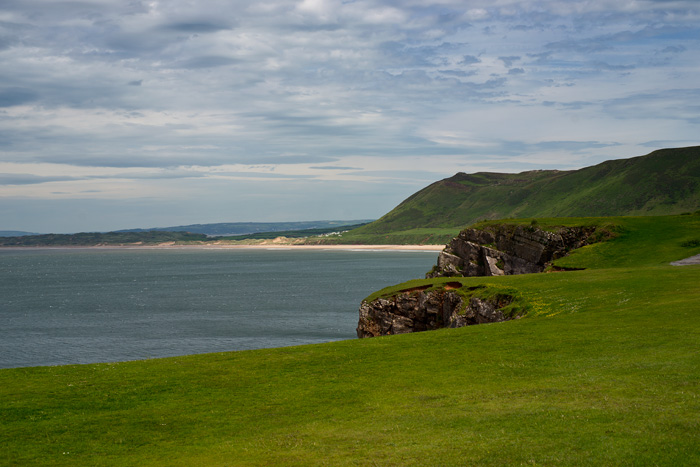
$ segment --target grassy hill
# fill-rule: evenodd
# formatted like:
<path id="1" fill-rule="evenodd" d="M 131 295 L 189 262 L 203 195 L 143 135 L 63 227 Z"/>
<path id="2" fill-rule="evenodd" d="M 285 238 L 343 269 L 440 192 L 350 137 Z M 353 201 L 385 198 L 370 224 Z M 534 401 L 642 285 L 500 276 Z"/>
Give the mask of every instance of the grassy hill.
<path id="1" fill-rule="evenodd" d="M 382 238 L 406 236 L 413 229 L 447 229 L 454 233 L 463 227 L 484 219 L 535 217 L 647 215 L 667 215 L 700 210 L 700 147 L 658 150 L 644 156 L 606 162 L 574 171 L 541 170 L 515 174 L 493 173 L 459 174 L 437 182 L 414 194 L 380 219 L 356 230 L 345 236 L 349 242 L 356 238 L 371 241 L 383 242 Z M 420 235 L 411 237 L 420 241 Z M 428 242 L 432 244 L 434 239 L 428 237 Z"/>
<path id="2" fill-rule="evenodd" d="M 610 242 L 591 245 L 562 260 L 566 266 L 590 268 L 574 272 L 458 279 L 468 285 L 486 284 L 517 290 L 530 306 L 528 317 L 504 323 L 297 347 L 201 355 L 135 362 L 0 370 L 0 465 L 370 465 L 393 466 L 428 465 L 700 465 L 700 266 L 670 267 L 669 262 L 700 253 L 700 214 L 681 216 L 538 220 L 541 226 L 572 222 L 603 222 L 619 226 L 619 236 Z"/>

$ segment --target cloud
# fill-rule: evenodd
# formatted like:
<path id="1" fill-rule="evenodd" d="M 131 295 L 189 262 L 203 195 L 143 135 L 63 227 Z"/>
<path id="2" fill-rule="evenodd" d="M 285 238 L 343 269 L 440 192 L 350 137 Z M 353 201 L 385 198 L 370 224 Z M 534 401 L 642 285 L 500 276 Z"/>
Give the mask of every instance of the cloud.
<path id="1" fill-rule="evenodd" d="M 502 61 L 506 67 L 510 68 L 515 62 L 520 60 L 522 58 L 519 56 L 499 56 L 498 59 Z"/>
<path id="2" fill-rule="evenodd" d="M 211 56 L 194 57 L 184 60 L 174 62 L 170 67 L 177 68 L 191 69 L 204 68 L 209 68 L 226 66 L 235 64 L 241 61 L 232 57 L 211 55 Z"/>
<path id="3" fill-rule="evenodd" d="M 463 1 L 325 0 L 248 2 L 215 0 L 158 2 L 5 0 L 0 13 L 0 164 L 25 164 L 7 171 L 0 193 L 0 205 L 23 196 L 51 198 L 51 175 L 43 167 L 50 163 L 63 198 L 87 196 L 143 199 L 145 204 L 181 193 L 214 201 L 224 193 L 259 200 L 277 183 L 300 190 L 299 200 L 309 200 L 312 183 L 345 177 L 345 204 L 363 204 L 366 209 L 390 210 L 392 197 L 367 203 L 362 192 L 385 196 L 392 189 L 404 196 L 441 170 L 509 170 L 567 167 L 640 154 L 655 140 L 685 145 L 697 138 L 700 3 L 692 1 L 570 2 L 559 0 L 479 0 Z M 224 210 L 221 215 L 275 215 L 262 200 L 254 210 Z M 232 191 L 228 184 L 245 182 L 247 192 Z M 381 178 L 388 184 L 379 191 L 367 190 Z M 110 205 L 113 212 L 128 215 L 129 210 Z M 265 170 L 241 169 L 246 166 L 265 166 Z M 329 182 L 324 189 L 340 189 Z"/>
<path id="4" fill-rule="evenodd" d="M 271 155 L 247 159 L 242 159 L 240 163 L 261 164 L 286 165 L 295 164 L 315 164 L 327 162 L 336 162 L 339 158 L 319 155 L 298 155 L 294 156 L 278 155 L 273 156 Z"/>
<path id="5" fill-rule="evenodd" d="M 459 63 L 459 64 L 464 65 L 470 65 L 482 62 L 479 58 L 472 55 L 464 55 L 462 59 Z"/>
<path id="6" fill-rule="evenodd" d="M 57 182 L 81 180 L 82 178 L 65 176 L 39 176 L 32 174 L 0 174 L 0 185 L 29 185 L 53 182 Z"/>
<path id="7" fill-rule="evenodd" d="M 618 71 L 626 71 L 635 69 L 635 65 L 624 65 L 620 64 L 616 65 L 611 65 L 611 64 L 599 61 L 596 61 L 591 63 L 593 67 L 599 70 Z"/>
<path id="8" fill-rule="evenodd" d="M 546 44 L 545 48 L 552 51 L 561 52 L 577 52 L 586 54 L 611 50 L 613 47 L 609 40 L 599 38 L 595 40 L 586 39 L 580 40 L 567 40 L 554 42 Z"/>
<path id="9" fill-rule="evenodd" d="M 361 170 L 361 169 L 357 167 L 337 166 L 311 166 L 308 168 L 316 170 L 338 170 L 342 171 L 357 170 Z"/>
<path id="10" fill-rule="evenodd" d="M 438 72 L 445 75 L 450 75 L 458 77 L 464 77 L 473 76 L 477 74 L 477 71 L 452 70 L 446 69 L 444 70 L 442 69 Z"/>
<path id="11" fill-rule="evenodd" d="M 676 54 L 681 53 L 686 51 L 688 49 L 684 46 L 682 45 L 679 45 L 675 46 L 668 46 L 664 48 L 661 52 L 662 53 L 667 53 Z"/>
<path id="12" fill-rule="evenodd" d="M 38 99 L 38 95 L 30 89 L 18 87 L 12 87 L 0 90 L 0 107 L 8 107 L 17 106 L 32 102 Z"/>
<path id="13" fill-rule="evenodd" d="M 211 33 L 231 29 L 231 25 L 203 21 L 201 22 L 181 22 L 166 24 L 161 26 L 162 29 L 168 31 L 172 31 L 188 33 Z"/>
<path id="14" fill-rule="evenodd" d="M 431 172 L 411 170 L 367 170 L 349 174 L 365 177 L 371 177 L 386 180 L 408 180 L 406 179 L 419 180 L 428 183 L 440 178 L 438 174 Z"/>
<path id="15" fill-rule="evenodd" d="M 252 172 L 222 172 L 216 175 L 219 177 L 223 176 L 228 177 L 238 178 L 257 179 L 310 179 L 314 178 L 313 175 L 299 174 L 289 174 L 269 172 Z"/>

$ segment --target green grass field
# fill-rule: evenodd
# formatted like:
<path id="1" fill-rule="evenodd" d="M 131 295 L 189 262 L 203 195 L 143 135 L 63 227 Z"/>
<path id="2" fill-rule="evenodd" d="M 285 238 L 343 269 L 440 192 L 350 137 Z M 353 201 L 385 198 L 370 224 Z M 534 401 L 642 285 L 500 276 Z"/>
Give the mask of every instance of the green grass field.
<path id="1" fill-rule="evenodd" d="M 202 355 L 123 363 L 0 370 L 0 465 L 371 465 L 394 466 L 417 465 L 700 465 L 700 266 L 673 267 L 668 263 L 700 252 L 700 215 L 685 216 L 591 220 L 619 225 L 621 234 L 612 241 L 587 247 L 560 261 L 570 267 L 585 266 L 588 270 L 517 276 L 458 279 L 465 284 L 515 288 L 530 305 L 530 314 L 521 320 L 472 327 L 287 348 Z"/>

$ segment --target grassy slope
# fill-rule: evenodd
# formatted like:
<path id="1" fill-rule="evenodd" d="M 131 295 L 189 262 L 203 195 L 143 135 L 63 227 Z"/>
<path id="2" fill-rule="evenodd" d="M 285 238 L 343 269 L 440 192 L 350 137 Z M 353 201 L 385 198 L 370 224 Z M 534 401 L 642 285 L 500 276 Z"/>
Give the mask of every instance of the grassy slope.
<path id="1" fill-rule="evenodd" d="M 380 219 L 351 233 L 368 237 L 391 233 L 398 233 L 416 228 L 460 228 L 483 219 L 499 219 L 519 217 L 606 216 L 623 215 L 663 215 L 694 211 L 700 208 L 700 147 L 658 150 L 646 156 L 610 161 L 575 171 L 535 171 L 516 174 L 481 173 L 468 175 L 462 174 L 437 182 L 416 193 Z"/>
<path id="2" fill-rule="evenodd" d="M 700 216 L 616 219 L 625 231 L 611 244 L 588 247 L 571 258 L 569 265 L 597 266 L 585 271 L 506 277 L 461 279 L 467 284 L 486 283 L 516 288 L 533 304 L 530 317 L 511 322 L 398 336 L 287 348 L 204 355 L 126 363 L 0 370 L 0 464 L 8 465 L 461 465 L 693 465 L 700 464 L 700 286 L 700 266 L 672 267 L 667 262 L 700 253 L 700 247 L 682 247 L 689 240 L 700 239 Z M 652 244 L 662 238 L 661 248 Z"/>

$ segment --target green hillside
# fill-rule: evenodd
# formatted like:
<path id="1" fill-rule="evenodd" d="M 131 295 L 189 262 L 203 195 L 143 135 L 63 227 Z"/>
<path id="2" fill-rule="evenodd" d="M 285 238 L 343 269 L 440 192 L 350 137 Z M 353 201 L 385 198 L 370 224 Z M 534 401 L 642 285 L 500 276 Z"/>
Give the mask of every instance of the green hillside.
<path id="1" fill-rule="evenodd" d="M 501 323 L 394 336 L 285 348 L 201 355 L 135 362 L 0 370 L 0 465 L 127 465 L 336 466 L 591 465 L 700 465 L 700 265 L 675 267 L 668 262 L 700 253 L 700 215 L 583 220 L 618 225 L 619 236 L 610 242 L 591 245 L 566 258 L 566 266 L 590 268 L 573 272 L 456 279 L 472 287 L 480 284 L 515 289 L 531 308 L 524 319 Z M 542 226 L 562 221 L 537 219 Z"/>
<path id="2" fill-rule="evenodd" d="M 667 215 L 700 210 L 700 146 L 676 149 L 666 149 L 655 151 L 645 156 L 609 161 L 575 171 L 542 170 L 513 174 L 493 173 L 459 174 L 432 184 L 411 196 L 390 212 L 378 220 L 351 233 L 359 237 L 392 235 L 413 229 L 445 228 L 458 230 L 479 220 L 532 217 L 602 216 L 637 215 Z"/>

